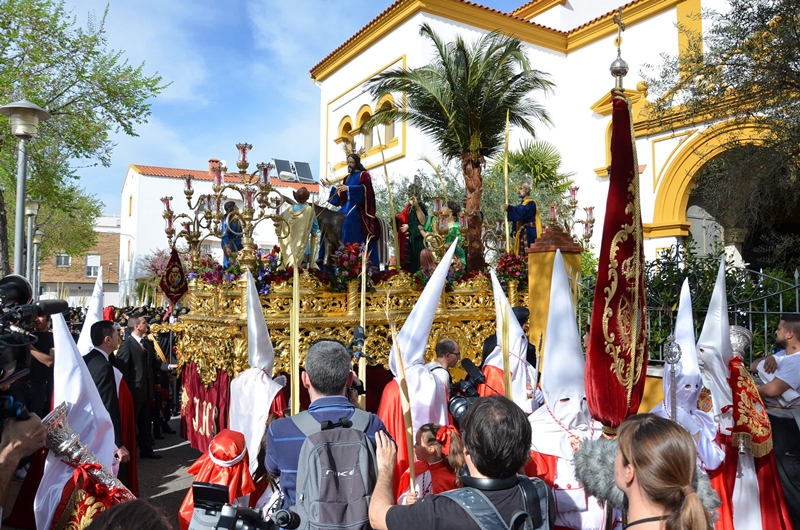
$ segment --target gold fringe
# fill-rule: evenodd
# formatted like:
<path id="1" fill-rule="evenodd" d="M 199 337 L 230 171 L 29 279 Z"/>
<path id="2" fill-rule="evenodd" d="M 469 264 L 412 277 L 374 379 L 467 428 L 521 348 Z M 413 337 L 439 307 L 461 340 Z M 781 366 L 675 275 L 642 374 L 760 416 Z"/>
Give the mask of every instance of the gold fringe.
<path id="1" fill-rule="evenodd" d="M 731 438 L 732 442 L 731 445 L 738 447 L 740 443 L 747 447 L 755 458 L 760 458 L 770 453 L 773 449 L 773 441 L 771 436 L 765 441 L 759 444 L 754 443 L 752 435 L 749 433 L 733 433 Z"/>

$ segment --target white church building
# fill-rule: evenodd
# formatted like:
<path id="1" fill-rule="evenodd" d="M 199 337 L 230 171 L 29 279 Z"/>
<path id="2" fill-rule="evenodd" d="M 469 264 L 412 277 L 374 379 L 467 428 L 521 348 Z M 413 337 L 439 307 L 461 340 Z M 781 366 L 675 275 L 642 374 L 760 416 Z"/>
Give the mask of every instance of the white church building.
<path id="1" fill-rule="evenodd" d="M 397 0 L 313 67 L 310 75 L 320 89 L 320 174 L 345 175 L 341 143 L 353 140 L 367 150 L 361 161 L 379 182 L 384 180 L 381 150 L 386 159 L 390 177 L 412 176 L 420 169 L 431 172 L 420 157 L 440 161 L 434 142 L 405 122 L 379 127 L 367 134 L 359 129 L 366 119 L 384 105 L 402 104 L 402 94 L 375 102 L 365 88 L 365 82 L 383 71 L 397 67 L 414 68 L 428 64 L 436 51 L 418 32 L 424 22 L 447 42 L 459 34 L 468 42 L 495 29 L 522 40 L 532 67 L 549 74 L 557 88 L 549 97 L 536 96 L 551 116 L 553 126 L 538 125 L 538 138 L 556 145 L 563 157 L 562 171 L 573 172 L 580 207 L 595 206 L 596 223 L 592 243 L 598 246 L 602 232 L 610 161 L 611 89 L 615 84 L 608 67 L 616 57 L 618 27 L 613 18 L 620 6 L 625 27 L 621 43 L 622 57 L 631 67 L 624 81 L 627 96 L 632 100 L 635 134 L 641 181 L 641 204 L 647 258 L 654 258 L 658 250 L 670 246 L 691 234 L 704 251 L 713 239 L 720 239 L 720 228 L 699 207 L 688 204 L 694 176 L 704 162 L 721 152 L 723 139 L 735 135 L 746 141 L 759 137 L 757 127 L 746 128 L 726 123 L 712 124 L 682 120 L 681 113 L 668 125 L 651 122 L 640 113 L 649 96 L 641 75 L 647 64 L 659 66 L 662 54 L 677 55 L 687 46 L 689 36 L 679 31 L 679 25 L 702 32 L 701 9 L 723 7 L 721 0 L 634 0 L 623 4 L 620 0 L 534 0 L 507 14 L 466 0 Z M 509 148 L 514 149 L 525 136 L 513 128 Z"/>

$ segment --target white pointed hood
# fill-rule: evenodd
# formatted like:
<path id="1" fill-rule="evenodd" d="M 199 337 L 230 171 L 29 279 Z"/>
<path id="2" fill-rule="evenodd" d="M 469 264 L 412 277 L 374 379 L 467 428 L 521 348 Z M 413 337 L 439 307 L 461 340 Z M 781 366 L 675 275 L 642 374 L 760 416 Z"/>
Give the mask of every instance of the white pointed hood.
<path id="1" fill-rule="evenodd" d="M 248 277 L 246 294 L 247 312 L 248 348 L 249 366 L 262 369 L 271 375 L 273 370 L 274 362 L 274 351 L 264 317 L 259 295 L 252 272 L 248 269 L 246 273 Z"/>
<path id="2" fill-rule="evenodd" d="M 732 405 L 732 392 L 728 382 L 729 372 L 728 366 L 733 354 L 731 342 L 726 287 L 725 260 L 724 255 L 721 259 L 715 285 L 701 334 L 697 344 L 698 357 L 703 364 L 702 377 L 704 386 L 711 391 L 713 406 L 713 417 L 724 433 L 728 433 L 732 426 L 732 415 L 729 411 L 723 415 L 722 409 Z"/>
<path id="3" fill-rule="evenodd" d="M 447 395 L 444 388 L 425 366 L 424 356 L 434 318 L 450 267 L 458 242 L 458 237 L 453 243 L 434 271 L 411 312 L 397 335 L 397 348 L 391 347 L 389 365 L 393 375 L 397 376 L 396 352 L 398 348 L 403 356 L 403 360 L 411 410 L 413 429 L 415 434 L 422 425 L 433 422 L 443 425 L 449 424 L 447 410 Z"/>
<path id="4" fill-rule="evenodd" d="M 515 317 L 508 299 L 503 290 L 494 270 L 490 271 L 496 315 L 496 327 L 497 347 L 487 356 L 484 366 L 494 366 L 503 371 L 502 344 L 502 321 L 508 315 L 509 365 L 511 376 L 512 398 L 528 415 L 538 406 L 533 397 L 537 384 L 537 371 L 527 363 L 527 352 L 528 340 L 519 322 Z"/>
<path id="5" fill-rule="evenodd" d="M 248 352 L 250 368 L 235 377 L 231 383 L 229 417 L 229 429 L 243 433 L 249 455 L 257 455 L 274 399 L 283 387 L 271 378 L 274 362 L 274 352 L 252 273 L 248 270 L 247 298 Z M 254 457 L 250 459 L 250 473 L 254 472 L 258 465 L 258 459 Z"/>
<path id="6" fill-rule="evenodd" d="M 680 298 L 674 333 L 675 340 L 681 349 L 681 357 L 677 367 L 676 381 L 677 391 L 677 407 L 691 414 L 695 409 L 702 385 L 702 380 L 697 355 L 692 308 L 692 303 L 688 280 L 685 279 L 681 289 Z M 665 375 L 663 382 L 664 401 L 667 411 L 671 410 L 671 394 L 670 387 L 669 366 L 665 364 Z"/>
<path id="7" fill-rule="evenodd" d="M 103 319 L 104 298 L 103 285 L 102 266 L 98 270 L 98 274 L 91 297 L 89 301 L 88 308 L 77 344 L 79 353 L 83 356 L 93 349 L 90 334 L 91 326 L 97 322 Z"/>
<path id="8" fill-rule="evenodd" d="M 561 252 L 557 249 L 553 265 L 549 309 L 542 363 L 542 389 L 546 404 L 555 418 L 570 429 L 587 429 L 591 420 L 587 405 L 584 375 L 585 357 L 581 345 L 581 339 L 574 310 L 572 292 Z M 563 398 L 569 400 L 562 403 Z"/>
<path id="9" fill-rule="evenodd" d="M 71 405 L 67 420 L 73 431 L 80 435 L 81 442 L 85 444 L 104 466 L 111 469 L 115 451 L 113 426 L 109 415 L 103 404 L 98 391 L 69 331 L 63 315 L 57 314 L 52 317 L 54 340 L 54 403 L 57 405 L 65 401 Z M 51 452 L 47 457 L 43 476 L 34 501 L 34 507 L 37 529 L 50 528 L 53 515 L 65 485 L 72 477 L 74 468 L 64 463 Z"/>

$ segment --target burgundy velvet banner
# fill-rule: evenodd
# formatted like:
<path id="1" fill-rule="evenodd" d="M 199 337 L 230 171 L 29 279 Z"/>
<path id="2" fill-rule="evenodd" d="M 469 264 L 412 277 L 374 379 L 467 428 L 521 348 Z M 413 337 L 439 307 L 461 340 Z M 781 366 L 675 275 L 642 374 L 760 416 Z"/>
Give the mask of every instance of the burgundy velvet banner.
<path id="1" fill-rule="evenodd" d="M 643 236 L 639 195 L 639 186 L 628 102 L 612 91 L 613 109 L 612 120 L 611 163 L 608 194 L 600 250 L 598 274 L 594 298 L 589 341 L 586 358 L 585 380 L 588 406 L 592 416 L 603 424 L 605 435 L 612 436 L 623 421 L 638 410 L 644 389 L 647 359 L 646 306 L 643 255 Z"/>
<path id="2" fill-rule="evenodd" d="M 203 452 L 207 452 L 211 441 L 215 435 L 228 426 L 229 384 L 229 375 L 223 371 L 218 371 L 215 383 L 206 388 L 201 381 L 195 363 L 187 363 L 182 370 L 183 395 L 181 421 L 182 433 L 190 442 L 191 446 Z"/>

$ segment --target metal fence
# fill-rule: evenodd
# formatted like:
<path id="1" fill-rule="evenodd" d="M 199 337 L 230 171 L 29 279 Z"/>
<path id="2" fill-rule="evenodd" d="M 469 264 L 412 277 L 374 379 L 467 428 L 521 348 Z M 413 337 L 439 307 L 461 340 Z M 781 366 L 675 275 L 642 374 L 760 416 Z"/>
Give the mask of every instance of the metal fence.
<path id="1" fill-rule="evenodd" d="M 750 330 L 754 337 L 748 356 L 748 364 L 775 349 L 775 331 L 782 313 L 800 313 L 800 272 L 795 271 L 792 278 L 728 265 L 726 269 L 727 299 L 730 324 L 742 326 Z M 649 354 L 651 360 L 663 360 L 663 352 L 668 336 L 674 332 L 674 324 L 677 313 L 677 302 L 683 278 L 689 278 L 693 302 L 693 315 L 697 339 L 702 329 L 712 291 L 719 261 L 712 258 L 683 262 L 679 260 L 668 262 L 661 258 L 647 264 L 648 278 L 658 285 L 663 278 L 659 277 L 659 268 L 668 265 L 673 274 L 674 284 L 660 285 L 661 293 L 648 284 L 648 324 Z M 581 330 L 585 330 L 591 314 L 594 289 L 594 277 L 580 283 L 581 292 L 578 315 Z"/>

